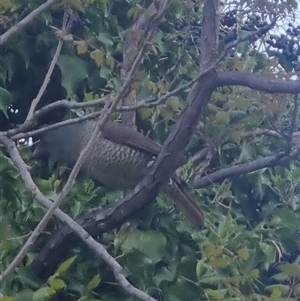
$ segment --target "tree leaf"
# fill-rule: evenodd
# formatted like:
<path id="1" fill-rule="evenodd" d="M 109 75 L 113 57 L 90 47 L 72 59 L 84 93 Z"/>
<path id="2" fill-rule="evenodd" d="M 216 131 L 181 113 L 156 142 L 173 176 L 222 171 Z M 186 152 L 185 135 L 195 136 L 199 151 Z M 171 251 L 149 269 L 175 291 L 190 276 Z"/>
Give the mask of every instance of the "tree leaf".
<path id="1" fill-rule="evenodd" d="M 152 230 L 146 231 L 135 230 L 129 234 L 122 243 L 121 247 L 124 252 L 127 252 L 134 248 L 139 250 L 143 253 L 147 255 L 155 263 L 162 259 L 165 253 L 166 240 L 165 236 L 161 233 L 157 231 Z"/>
<path id="2" fill-rule="evenodd" d="M 88 73 L 86 64 L 78 57 L 73 57 L 69 55 L 66 55 L 62 54 L 59 58 L 57 63 L 62 73 L 62 86 L 66 89 L 67 93 L 67 97 L 70 98 L 72 94 L 76 94 L 77 90 L 78 87 L 81 82 L 88 77 Z"/>
<path id="3" fill-rule="evenodd" d="M 11 93 L 7 90 L 1 87 L 0 88 L 0 109 L 8 119 L 7 110 L 9 106 L 10 106 L 13 101 Z"/>
<path id="4" fill-rule="evenodd" d="M 57 278 L 50 278 L 48 282 L 50 287 L 54 289 L 56 291 L 62 290 L 62 289 L 66 287 L 66 283 L 61 279 Z"/>
<path id="5" fill-rule="evenodd" d="M 92 290 L 96 288 L 99 284 L 101 280 L 100 274 L 96 274 L 89 282 L 87 286 L 87 289 L 91 291 Z"/>
<path id="6" fill-rule="evenodd" d="M 68 259 L 61 264 L 60 265 L 57 270 L 56 273 L 60 275 L 61 274 L 62 274 L 68 270 L 71 266 L 77 257 L 76 255 Z"/>
<path id="7" fill-rule="evenodd" d="M 100 50 L 96 50 L 90 53 L 90 57 L 93 59 L 98 67 L 101 65 L 102 65 L 104 57 L 104 53 Z"/>
<path id="8" fill-rule="evenodd" d="M 248 250 L 244 248 L 242 248 L 237 251 L 237 252 L 239 256 L 241 259 L 245 260 L 249 259 L 250 255 Z"/>

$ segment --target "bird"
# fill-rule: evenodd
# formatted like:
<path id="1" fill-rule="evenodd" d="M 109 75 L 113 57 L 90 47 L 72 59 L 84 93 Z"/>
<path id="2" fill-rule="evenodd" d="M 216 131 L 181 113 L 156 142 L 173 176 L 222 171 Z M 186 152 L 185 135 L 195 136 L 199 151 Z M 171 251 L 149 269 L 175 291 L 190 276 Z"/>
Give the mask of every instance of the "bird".
<path id="1" fill-rule="evenodd" d="M 90 177 L 98 183 L 109 188 L 126 191 L 133 189 L 147 173 L 151 165 L 161 150 L 161 145 L 149 137 L 142 134 L 129 126 L 108 120 L 104 125 L 102 129 L 101 135 L 98 135 L 91 149 L 88 157 L 83 164 L 80 171 Z M 69 124 L 50 130 L 41 134 L 40 139 L 35 145 L 32 156 L 35 159 L 50 158 L 52 162 L 58 162 L 65 163 L 70 167 L 74 166 L 82 150 L 86 145 L 91 137 L 97 121 L 93 120 L 84 121 L 84 122 Z M 167 185 L 163 185 L 163 192 L 169 196 L 175 205 L 186 217 L 197 230 L 203 230 L 205 216 L 204 212 L 188 193 L 187 183 L 176 175 L 174 175 Z"/>

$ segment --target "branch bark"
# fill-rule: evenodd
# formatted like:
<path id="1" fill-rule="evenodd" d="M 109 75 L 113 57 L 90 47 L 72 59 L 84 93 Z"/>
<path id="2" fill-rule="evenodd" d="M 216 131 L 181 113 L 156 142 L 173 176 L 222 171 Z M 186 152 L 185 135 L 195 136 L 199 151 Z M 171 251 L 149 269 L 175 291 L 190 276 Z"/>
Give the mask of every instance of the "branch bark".
<path id="1" fill-rule="evenodd" d="M 139 51 L 139 48 L 147 41 L 149 44 L 159 24 L 161 19 L 164 15 L 169 6 L 171 1 L 167 0 L 168 1 L 155 1 L 147 8 L 146 12 L 141 15 L 133 26 L 127 34 L 124 45 L 123 54 L 123 74 L 122 79 L 126 78 L 129 72 L 134 61 L 136 55 Z M 132 107 L 136 105 L 136 93 L 133 88 L 122 100 L 122 106 L 127 106 Z M 122 117 L 122 122 L 131 126 L 135 126 L 135 111 L 133 110 L 123 112 Z"/>
<path id="2" fill-rule="evenodd" d="M 31 23 L 34 18 L 35 18 L 43 12 L 50 8 L 54 3 L 58 1 L 59 0 L 48 0 L 48 1 L 41 5 L 36 9 L 29 14 L 23 19 L 0 36 L 0 45 L 2 45 L 6 43 L 10 38 L 17 34 L 21 32 L 21 30 L 25 28 L 27 25 Z"/>
<path id="3" fill-rule="evenodd" d="M 256 171 L 263 168 L 282 165 L 288 162 L 293 159 L 297 158 L 300 154 L 300 148 L 296 148 L 288 154 L 284 155 L 284 153 L 269 156 L 249 162 L 237 165 L 224 168 L 211 174 L 201 177 L 195 178 L 192 185 L 195 189 L 199 189 L 205 187 L 214 183 L 220 182 L 228 178 L 241 175 L 252 172 Z"/>
<path id="4" fill-rule="evenodd" d="M 264 92 L 267 92 L 272 94 L 277 93 L 286 93 L 295 94 L 300 93 L 300 79 L 293 80 L 269 79 L 259 75 L 248 72 L 232 71 L 224 71 L 217 74 L 217 86 L 221 87 L 222 86 L 239 85 L 247 87 Z"/>

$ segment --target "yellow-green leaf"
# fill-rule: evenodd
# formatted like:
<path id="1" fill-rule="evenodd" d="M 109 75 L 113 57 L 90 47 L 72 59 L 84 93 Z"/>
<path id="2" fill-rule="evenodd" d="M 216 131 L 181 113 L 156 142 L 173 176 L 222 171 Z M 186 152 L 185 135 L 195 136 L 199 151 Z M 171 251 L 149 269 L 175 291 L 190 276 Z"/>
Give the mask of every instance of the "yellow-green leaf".
<path id="1" fill-rule="evenodd" d="M 92 52 L 91 52 L 90 56 L 95 62 L 98 67 L 103 63 L 104 55 L 104 53 L 100 50 L 96 50 Z"/>
<path id="2" fill-rule="evenodd" d="M 242 138 L 245 132 L 244 130 L 232 130 L 230 133 L 231 137 L 236 144 L 240 145 L 241 143 Z"/>
<path id="3" fill-rule="evenodd" d="M 69 3 L 70 5 L 79 11 L 83 13 L 85 13 L 85 11 L 82 5 L 80 0 L 70 0 Z"/>
<path id="4" fill-rule="evenodd" d="M 279 299 L 282 295 L 282 291 L 277 287 L 274 287 L 271 294 L 270 298 L 273 300 L 278 300 L 278 297 Z"/>
<path id="5" fill-rule="evenodd" d="M 215 117 L 217 122 L 218 123 L 225 124 L 225 125 L 229 124 L 230 120 L 230 114 L 229 112 L 219 111 L 218 111 Z"/>
<path id="6" fill-rule="evenodd" d="M 224 295 L 215 290 L 210 289 L 206 289 L 205 292 L 208 296 L 215 299 L 216 300 L 223 300 L 224 296 Z"/>
<path id="7" fill-rule="evenodd" d="M 61 274 L 68 270 L 73 263 L 77 257 L 76 255 L 68 259 L 61 264 L 60 265 L 57 270 L 56 272 L 57 274 Z"/>
<path id="8" fill-rule="evenodd" d="M 244 65 L 245 65 L 243 60 L 240 58 L 236 57 L 234 60 L 234 69 L 238 71 L 242 71 L 244 69 Z"/>
<path id="9" fill-rule="evenodd" d="M 74 44 L 76 48 L 78 54 L 83 54 L 87 52 L 88 46 L 87 48 L 87 43 L 84 41 L 75 41 Z"/>
<path id="10" fill-rule="evenodd" d="M 205 254 L 207 255 L 208 259 L 209 258 L 213 256 L 218 256 L 222 254 L 222 249 L 213 245 L 214 244 L 209 244 L 204 247 Z"/>
<path id="11" fill-rule="evenodd" d="M 53 279 L 49 279 L 48 283 L 50 284 L 48 285 L 56 291 L 58 291 L 62 289 L 66 286 L 65 282 L 61 279 L 57 278 L 51 278 Z"/>
<path id="12" fill-rule="evenodd" d="M 237 252 L 240 258 L 244 260 L 247 260 L 250 256 L 249 251 L 247 249 L 243 248 L 242 248 L 237 251 Z"/>
<path id="13" fill-rule="evenodd" d="M 34 292 L 32 296 L 32 301 L 40 301 L 49 300 L 51 296 L 51 295 L 55 294 L 55 290 L 54 289 L 47 286 L 48 287 L 43 287 Z"/>
<path id="14" fill-rule="evenodd" d="M 1 8 L 2 6 L 5 10 L 8 9 L 12 8 L 14 5 L 12 1 L 8 0 L 1 0 L 0 5 Z"/>
<path id="15" fill-rule="evenodd" d="M 109 56 L 106 60 L 107 65 L 109 66 L 111 70 L 113 70 L 115 66 L 115 59 L 114 58 L 110 56 L 110 58 Z"/>
<path id="16" fill-rule="evenodd" d="M 153 110 L 150 108 L 142 107 L 144 108 L 140 108 L 139 110 L 139 114 L 142 120 L 145 120 L 149 118 L 153 115 Z"/>
<path id="17" fill-rule="evenodd" d="M 257 269 L 253 269 L 250 274 L 251 277 L 255 279 L 257 279 L 259 276 L 259 270 Z"/>
<path id="18" fill-rule="evenodd" d="M 214 258 L 216 259 L 211 259 L 210 261 L 211 265 L 213 265 L 215 267 L 223 268 L 228 266 L 230 263 L 230 262 L 229 258 Z"/>
<path id="19" fill-rule="evenodd" d="M 0 301 L 12 301 L 15 299 L 12 297 L 4 296 L 0 296 Z"/>
<path id="20" fill-rule="evenodd" d="M 87 286 L 88 290 L 92 290 L 96 288 L 99 284 L 101 280 L 101 278 L 99 274 L 96 274 L 90 281 Z"/>

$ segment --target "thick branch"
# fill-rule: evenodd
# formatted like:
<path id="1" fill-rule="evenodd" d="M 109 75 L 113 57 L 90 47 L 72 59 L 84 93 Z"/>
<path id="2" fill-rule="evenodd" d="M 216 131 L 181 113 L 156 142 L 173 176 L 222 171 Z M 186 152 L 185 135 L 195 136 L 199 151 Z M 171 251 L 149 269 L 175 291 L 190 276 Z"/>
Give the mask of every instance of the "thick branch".
<path id="1" fill-rule="evenodd" d="M 217 85 L 222 86 L 239 85 L 251 88 L 257 90 L 270 93 L 286 93 L 295 94 L 300 93 L 300 80 L 292 80 L 272 79 L 268 79 L 262 76 L 255 74 L 247 72 L 233 71 L 226 71 L 217 73 Z"/>
<path id="2" fill-rule="evenodd" d="M 197 189 L 205 187 L 214 183 L 220 182 L 228 178 L 241 175 L 259 170 L 263 168 L 281 165 L 295 158 L 300 155 L 300 148 L 298 148 L 293 150 L 290 154 L 286 155 L 278 154 L 269 156 L 249 162 L 233 166 L 228 167 L 212 173 L 203 177 L 198 177 L 194 179 L 192 186 Z"/>

